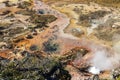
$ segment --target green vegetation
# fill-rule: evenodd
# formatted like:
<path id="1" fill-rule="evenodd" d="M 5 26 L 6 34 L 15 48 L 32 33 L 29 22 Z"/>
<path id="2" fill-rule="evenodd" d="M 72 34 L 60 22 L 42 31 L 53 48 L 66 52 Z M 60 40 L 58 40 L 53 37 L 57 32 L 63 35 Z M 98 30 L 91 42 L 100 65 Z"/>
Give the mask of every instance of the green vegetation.
<path id="1" fill-rule="evenodd" d="M 34 14 L 36 14 L 36 12 L 34 10 L 30 9 L 26 9 L 24 10 L 20 10 L 14 13 L 19 14 L 26 15 L 30 16 Z"/>
<path id="2" fill-rule="evenodd" d="M 49 57 L 47 58 L 45 58 L 39 55 L 32 54 L 26 53 L 26 57 L 23 59 L 19 61 L 20 60 L 16 60 L 10 61 L 5 59 L 1 59 L 0 62 L 0 79 L 11 80 L 19 80 L 23 79 L 36 80 L 46 80 L 44 79 L 49 80 L 70 80 L 71 76 L 69 75 L 68 71 L 64 70 L 64 68 L 62 64 L 58 61 L 56 61 L 53 59 Z"/>
<path id="3" fill-rule="evenodd" d="M 11 25 L 10 23 L 1 23 L 0 21 L 0 31 L 3 30 Z"/>
<path id="4" fill-rule="evenodd" d="M 93 19 L 97 19 L 103 17 L 110 12 L 106 11 L 98 10 L 98 11 L 87 13 L 89 14 L 80 14 L 79 19 L 79 20 L 78 24 L 83 26 L 86 27 L 90 27 L 90 23 L 91 25 L 90 20 Z"/>
<path id="5" fill-rule="evenodd" d="M 91 19 L 97 19 L 103 17 L 110 12 L 106 11 L 98 10 L 98 11 L 87 13 L 89 14 L 83 14 L 79 16 L 79 21 L 83 21 Z"/>
<path id="6" fill-rule="evenodd" d="M 115 80 L 120 80 L 120 75 L 119 77 Z"/>
<path id="7" fill-rule="evenodd" d="M 96 30 L 94 34 L 97 38 L 103 40 L 108 41 L 112 41 L 114 36 L 116 35 L 114 34 L 120 34 L 120 28 L 113 28 L 112 25 L 113 25 L 115 20 L 114 19 L 110 19 L 110 21 L 108 20 L 109 21 L 103 24 L 104 25 L 99 25 L 98 28 L 94 29 Z M 106 26 L 106 24 L 107 24 L 107 25 Z"/>
<path id="8" fill-rule="evenodd" d="M 111 31 L 107 32 L 109 31 L 97 31 L 99 32 L 95 33 L 95 37 L 96 36 L 100 39 L 102 40 L 111 41 L 112 39 L 113 34 L 114 35 Z"/>
<path id="9" fill-rule="evenodd" d="M 59 44 L 52 42 L 54 41 L 49 40 L 48 41 L 43 43 L 44 51 L 47 52 L 52 53 L 50 52 L 55 52 L 59 50 Z"/>
<path id="10" fill-rule="evenodd" d="M 64 55 L 64 56 L 60 58 L 60 61 L 64 63 L 69 63 L 70 61 L 74 61 L 76 58 L 79 59 L 86 55 L 89 51 L 87 49 L 81 48 L 77 47 L 79 48 L 74 48 L 70 51 L 65 54 L 67 55 Z"/>
<path id="11" fill-rule="evenodd" d="M 30 7 L 32 4 L 31 0 L 30 2 L 26 1 L 24 1 L 18 4 L 18 8 L 20 8 L 24 9 Z"/>
<path id="12" fill-rule="evenodd" d="M 33 23 L 39 23 L 43 22 L 47 24 L 48 23 L 50 23 L 56 20 L 57 18 L 53 15 L 38 15 L 37 14 L 33 15 L 30 19 L 31 19 Z"/>
<path id="13" fill-rule="evenodd" d="M 32 22 L 33 23 L 37 25 L 36 28 L 47 27 L 48 27 L 47 24 L 52 22 L 56 20 L 57 18 L 53 15 L 40 15 L 34 14 L 36 15 L 32 15 L 32 17 L 30 19 Z"/>
<path id="14" fill-rule="evenodd" d="M 31 47 L 30 45 L 30 50 L 33 51 L 39 50 L 39 47 L 36 45 L 32 45 Z"/>
<path id="15" fill-rule="evenodd" d="M 6 15 L 10 13 L 12 11 L 9 10 L 4 11 L 1 15 Z"/>
<path id="16" fill-rule="evenodd" d="M 115 69 L 112 71 L 112 76 L 114 80 L 120 80 L 120 67 Z"/>

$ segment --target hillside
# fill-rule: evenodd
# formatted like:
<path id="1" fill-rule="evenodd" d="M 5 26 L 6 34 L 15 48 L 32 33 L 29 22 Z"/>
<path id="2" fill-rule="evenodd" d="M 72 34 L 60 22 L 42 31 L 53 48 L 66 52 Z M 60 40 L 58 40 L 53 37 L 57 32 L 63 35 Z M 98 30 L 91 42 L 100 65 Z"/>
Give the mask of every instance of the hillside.
<path id="1" fill-rule="evenodd" d="M 62 1 L 54 0 L 0 0 L 0 80 L 24 80 L 22 79 L 29 80 L 119 80 L 120 78 L 120 10 L 119 6 L 120 2 L 119 0 L 60 0 Z"/>

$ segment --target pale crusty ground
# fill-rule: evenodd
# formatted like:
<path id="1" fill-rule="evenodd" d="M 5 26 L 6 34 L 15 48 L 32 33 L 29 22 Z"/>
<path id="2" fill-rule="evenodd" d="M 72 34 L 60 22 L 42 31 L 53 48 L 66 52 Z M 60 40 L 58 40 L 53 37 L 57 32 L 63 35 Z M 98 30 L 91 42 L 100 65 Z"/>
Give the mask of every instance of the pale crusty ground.
<path id="1" fill-rule="evenodd" d="M 110 8 L 96 4 L 91 2 L 89 5 L 85 4 L 71 4 L 73 3 L 69 4 L 65 4 L 64 6 L 64 4 L 61 6 L 57 6 L 59 3 L 56 2 L 55 6 L 54 4 L 50 5 L 55 9 L 59 10 L 60 12 L 64 13 L 70 18 L 70 22 L 69 26 L 65 29 L 65 32 L 72 34 L 73 34 L 70 30 L 75 28 L 79 28 L 80 30 L 84 32 L 84 35 L 82 35 L 95 40 L 107 45 L 109 45 L 109 46 L 114 44 L 114 41 L 109 41 L 101 40 L 96 37 L 93 35 L 94 31 L 94 30 L 93 28 L 91 33 L 90 29 L 91 31 L 91 29 L 87 28 L 89 27 L 82 26 L 77 24 L 78 21 L 79 23 L 78 19 L 79 21 L 79 15 L 81 14 L 74 13 L 76 12 L 72 10 L 76 7 L 76 6 L 80 9 L 82 14 L 89 14 L 87 13 L 98 11 L 98 10 L 111 11 L 111 9 L 113 10 L 112 14 L 114 15 L 115 14 L 117 18 L 117 14 L 118 14 L 120 13 L 120 9 L 118 9 Z M 108 18 L 107 17 L 107 16 L 104 18 L 100 20 L 103 21 Z M 119 21 L 118 23 L 115 24 L 120 25 Z M 89 31 L 90 31 L 90 35 L 89 36 Z M 118 15 L 118 19 L 119 19 L 119 15 Z M 82 36 L 78 36 L 81 37 L 82 37 Z"/>
<path id="2" fill-rule="evenodd" d="M 60 10 L 58 11 L 54 10 L 47 5 L 43 4 L 45 3 L 38 2 L 39 4 L 34 5 L 37 7 L 34 9 L 38 10 L 39 9 L 43 9 L 48 8 L 46 9 L 51 10 L 50 14 L 55 15 L 58 19 L 56 21 L 49 24 L 50 27 L 48 28 L 44 31 L 39 34 L 31 40 L 26 40 L 22 42 L 18 43 L 18 47 L 20 43 L 20 45 L 25 45 L 23 44 L 27 45 L 22 49 L 28 49 L 25 47 L 29 47 L 28 48 L 32 45 L 37 44 L 35 45 L 41 46 L 43 42 L 47 41 L 48 39 L 54 35 L 58 36 L 57 37 L 57 42 L 61 44 L 61 48 L 60 52 L 59 52 L 61 56 L 63 55 L 64 57 L 64 53 L 65 53 L 76 47 L 82 47 L 86 48 L 91 51 L 92 54 L 96 53 L 98 50 L 99 52 L 102 46 L 102 49 L 108 52 L 108 53 L 111 52 L 110 55 L 114 53 L 114 51 L 108 46 L 110 45 L 104 45 L 103 41 L 98 41 L 98 39 L 92 35 L 87 36 L 89 35 L 88 34 L 87 29 L 82 26 L 77 25 L 76 23 L 78 20 L 78 14 L 76 14 L 73 10 L 72 12 L 73 8 L 77 5 L 76 4 L 66 5 L 62 7 L 57 7 L 53 5 L 51 6 L 55 9 Z M 78 28 L 85 32 L 86 33 L 79 37 L 77 37 L 73 36 L 71 32 L 68 31 L 73 28 Z M 95 11 L 94 6 L 98 7 L 97 11 L 98 10 L 102 9 L 96 4 L 92 3 L 91 2 L 92 6 L 89 6 L 85 4 L 78 4 L 78 6 L 81 5 L 83 5 L 86 11 L 87 9 L 88 11 L 88 12 L 92 10 L 92 8 L 94 12 Z M 76 77 L 75 75 L 75 79 L 73 75 L 72 80 L 76 80 L 76 78 L 78 78 L 78 80 L 81 75 L 77 75 Z M 59 12 L 62 12 L 66 14 L 67 14 L 67 16 L 61 13 Z M 110 10 L 109 9 L 105 7 L 104 9 L 106 10 Z M 65 32 L 66 32 L 68 33 L 64 33 L 64 29 L 66 28 Z M 91 47 L 94 46 L 96 47 L 96 49 Z M 89 55 L 88 58 L 93 56 L 91 55 Z M 84 13 L 87 13 L 85 12 L 84 11 L 83 9 L 83 12 Z M 117 46 L 116 44 L 117 48 L 119 48 L 118 45 Z M 56 25 L 57 29 L 57 30 L 55 28 Z M 20 55 L 16 55 L 14 56 L 18 56 Z M 78 59 L 78 63 L 80 63 L 79 61 Z M 106 42 L 105 42 L 106 44 L 108 43 Z M 57 32 L 55 32 L 56 30 Z M 3 56 L 4 58 L 4 55 Z M 75 73 L 76 75 L 76 72 Z"/>

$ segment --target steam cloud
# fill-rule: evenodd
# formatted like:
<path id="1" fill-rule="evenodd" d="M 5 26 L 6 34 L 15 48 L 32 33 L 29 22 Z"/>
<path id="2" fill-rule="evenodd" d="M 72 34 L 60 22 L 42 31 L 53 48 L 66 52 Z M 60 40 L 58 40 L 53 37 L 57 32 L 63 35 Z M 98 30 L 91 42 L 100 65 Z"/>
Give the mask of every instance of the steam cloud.
<path id="1" fill-rule="evenodd" d="M 120 55 L 120 54 L 115 52 L 110 52 L 110 50 L 103 47 L 104 48 L 99 49 L 101 50 L 97 49 L 96 48 L 95 55 L 94 53 L 93 57 L 90 62 L 92 63 L 92 65 L 101 71 L 104 70 L 111 70 L 119 66 L 120 57 L 119 59 Z"/>

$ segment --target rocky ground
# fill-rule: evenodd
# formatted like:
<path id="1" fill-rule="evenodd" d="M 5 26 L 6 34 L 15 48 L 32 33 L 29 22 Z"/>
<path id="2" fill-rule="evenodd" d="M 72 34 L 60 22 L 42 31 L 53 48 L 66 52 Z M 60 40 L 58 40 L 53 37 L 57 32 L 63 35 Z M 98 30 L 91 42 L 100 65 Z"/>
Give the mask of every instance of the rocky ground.
<path id="1" fill-rule="evenodd" d="M 42 0 L 46 2 L 45 3 L 41 1 L 37 0 L 20 0 L 22 1 L 14 0 L 1 0 L 0 3 L 0 80 L 23 80 L 21 79 L 30 80 L 111 80 L 116 79 L 114 80 L 119 80 L 120 76 L 119 68 L 120 46 L 120 14 L 119 16 L 120 11 L 119 7 L 105 6 L 97 4 L 93 2 L 89 2 L 74 3 L 63 1 L 58 2 L 54 1 L 50 1 Z M 119 4 L 119 0 L 118 2 L 117 4 Z"/>

